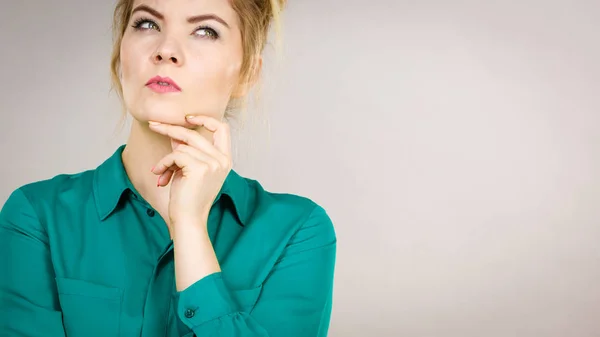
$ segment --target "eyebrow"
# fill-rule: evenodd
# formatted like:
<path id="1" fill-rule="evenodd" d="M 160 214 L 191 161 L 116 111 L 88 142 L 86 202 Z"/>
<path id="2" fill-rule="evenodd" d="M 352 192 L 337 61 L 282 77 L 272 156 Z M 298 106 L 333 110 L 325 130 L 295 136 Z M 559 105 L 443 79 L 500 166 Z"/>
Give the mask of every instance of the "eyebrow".
<path id="1" fill-rule="evenodd" d="M 187 23 L 196 23 L 209 20 L 214 20 L 224 25 L 225 27 L 230 28 L 226 21 L 214 14 L 202 14 L 204 15 L 199 15 L 187 18 Z M 164 20 L 164 15 L 152 8 L 146 5 L 138 5 L 132 12 L 132 16 L 136 12 L 140 11 L 144 11 L 149 13 L 161 20 Z"/>

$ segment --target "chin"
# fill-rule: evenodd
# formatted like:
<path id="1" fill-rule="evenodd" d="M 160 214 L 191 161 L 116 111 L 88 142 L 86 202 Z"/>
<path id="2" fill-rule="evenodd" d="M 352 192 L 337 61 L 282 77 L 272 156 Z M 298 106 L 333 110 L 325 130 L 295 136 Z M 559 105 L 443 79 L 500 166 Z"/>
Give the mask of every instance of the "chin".
<path id="1" fill-rule="evenodd" d="M 159 100 L 146 99 L 143 104 L 142 104 L 134 110 L 131 110 L 134 118 L 139 121 L 145 123 L 149 121 L 154 121 L 168 124 L 181 125 L 186 125 L 185 118 L 186 114 L 184 109 L 181 104 L 175 102 L 157 101 Z"/>

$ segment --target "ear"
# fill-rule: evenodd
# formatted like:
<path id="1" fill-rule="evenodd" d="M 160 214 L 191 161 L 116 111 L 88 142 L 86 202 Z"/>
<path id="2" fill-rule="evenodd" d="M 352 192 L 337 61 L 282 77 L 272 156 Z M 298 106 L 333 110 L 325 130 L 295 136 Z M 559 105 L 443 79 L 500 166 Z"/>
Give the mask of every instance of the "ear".
<path id="1" fill-rule="evenodd" d="M 258 81 L 260 77 L 262 69 L 263 60 L 262 56 L 258 55 L 258 56 L 254 58 L 254 64 L 253 71 L 249 74 L 247 82 L 243 80 L 245 79 L 240 79 L 240 82 L 233 92 L 232 95 L 233 98 L 237 98 L 244 97 Z"/>

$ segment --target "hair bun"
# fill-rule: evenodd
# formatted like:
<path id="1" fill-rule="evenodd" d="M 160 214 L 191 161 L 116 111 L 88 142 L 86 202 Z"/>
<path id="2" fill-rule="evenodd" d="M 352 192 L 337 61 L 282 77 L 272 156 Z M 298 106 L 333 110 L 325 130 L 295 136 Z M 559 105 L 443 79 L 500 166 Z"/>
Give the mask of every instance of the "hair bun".
<path id="1" fill-rule="evenodd" d="M 275 12 L 278 6 L 279 12 L 280 12 L 283 10 L 286 5 L 287 1 L 288 0 L 267 0 L 270 4 L 272 11 Z"/>

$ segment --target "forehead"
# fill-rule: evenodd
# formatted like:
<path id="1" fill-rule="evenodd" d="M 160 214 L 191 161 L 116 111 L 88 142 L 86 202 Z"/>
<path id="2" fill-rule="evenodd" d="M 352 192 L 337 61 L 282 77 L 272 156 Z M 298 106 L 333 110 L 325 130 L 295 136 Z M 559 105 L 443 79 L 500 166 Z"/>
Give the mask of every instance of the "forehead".
<path id="1" fill-rule="evenodd" d="M 231 5 L 230 0 L 134 0 L 133 5 L 133 10 L 140 5 L 146 5 L 156 10 L 166 17 L 165 19 L 178 17 L 185 18 L 192 16 L 211 13 L 216 14 L 226 19 L 231 20 L 236 18 L 236 14 Z"/>

